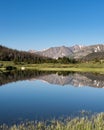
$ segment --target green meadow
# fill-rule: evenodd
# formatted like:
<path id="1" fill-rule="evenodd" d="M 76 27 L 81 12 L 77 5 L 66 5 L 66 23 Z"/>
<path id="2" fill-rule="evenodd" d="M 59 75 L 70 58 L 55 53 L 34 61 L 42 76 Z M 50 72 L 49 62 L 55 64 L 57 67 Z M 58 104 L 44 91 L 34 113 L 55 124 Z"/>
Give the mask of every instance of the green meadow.
<path id="1" fill-rule="evenodd" d="M 68 64 L 54 63 L 50 63 L 34 64 L 29 64 L 23 63 L 15 64 L 14 62 L 10 61 L 1 61 L 0 64 L 2 64 L 2 66 L 0 68 L 1 73 L 2 71 L 6 71 L 6 67 L 9 66 L 13 66 L 17 68 L 17 69 L 21 69 L 23 67 L 26 69 L 36 70 L 43 71 L 67 71 L 82 72 L 88 72 L 99 73 L 104 74 L 104 63 L 96 62 L 80 63 L 72 64 Z"/>

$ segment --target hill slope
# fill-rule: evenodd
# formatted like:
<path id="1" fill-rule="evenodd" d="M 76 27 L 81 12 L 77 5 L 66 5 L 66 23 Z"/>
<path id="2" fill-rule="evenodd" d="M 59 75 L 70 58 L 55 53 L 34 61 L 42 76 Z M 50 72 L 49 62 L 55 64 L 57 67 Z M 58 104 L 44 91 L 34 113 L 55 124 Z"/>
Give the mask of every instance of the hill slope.
<path id="1" fill-rule="evenodd" d="M 95 53 L 91 53 L 81 59 L 84 61 L 89 61 L 96 60 L 96 61 L 100 60 L 104 60 L 104 52 L 93 52 Z"/>
<path id="2" fill-rule="evenodd" d="M 34 54 L 28 52 L 15 50 L 13 49 L 8 48 L 4 46 L 0 45 L 0 60 L 3 61 L 10 61 L 25 62 L 32 63 L 36 63 L 40 62 L 38 63 L 44 62 L 44 60 L 48 59 L 48 58 L 40 56 L 34 53 Z"/>
<path id="3" fill-rule="evenodd" d="M 35 53 L 37 54 L 48 57 L 55 59 L 58 59 L 60 57 L 65 57 L 63 56 L 67 57 L 68 57 L 68 56 L 73 54 L 73 52 L 70 48 L 63 46 L 59 47 L 52 47 L 46 50 L 42 51 L 39 51 Z"/>

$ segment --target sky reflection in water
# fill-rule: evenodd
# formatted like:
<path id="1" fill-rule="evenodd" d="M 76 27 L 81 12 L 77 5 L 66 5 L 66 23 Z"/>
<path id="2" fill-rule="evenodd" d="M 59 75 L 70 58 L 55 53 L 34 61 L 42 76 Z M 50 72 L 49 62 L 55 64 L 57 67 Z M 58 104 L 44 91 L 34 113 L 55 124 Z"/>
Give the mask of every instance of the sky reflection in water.
<path id="1" fill-rule="evenodd" d="M 86 86 L 88 85 L 81 87 L 75 87 L 71 84 L 63 85 L 65 86 L 58 84 L 51 84 L 45 81 L 45 82 L 39 79 L 36 80 L 34 79 L 30 80 L 27 80 L 10 83 L 1 86 L 0 89 L 0 123 L 7 123 L 18 122 L 21 120 L 27 120 L 25 119 L 32 120 L 36 120 L 47 119 L 57 117 L 74 115 L 78 112 L 82 110 L 85 110 L 95 112 L 103 112 L 104 110 L 104 100 L 103 102 L 104 96 L 104 89 L 102 88 L 97 88 Z"/>

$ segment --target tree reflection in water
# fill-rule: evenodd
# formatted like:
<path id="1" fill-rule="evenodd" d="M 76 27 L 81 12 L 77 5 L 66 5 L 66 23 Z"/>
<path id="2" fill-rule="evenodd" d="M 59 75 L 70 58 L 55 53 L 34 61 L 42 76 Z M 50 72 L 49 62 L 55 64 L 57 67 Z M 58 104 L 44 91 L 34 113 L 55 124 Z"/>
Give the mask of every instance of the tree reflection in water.
<path id="1" fill-rule="evenodd" d="M 0 73 L 0 86 L 8 83 L 13 82 L 25 80 L 43 80 L 51 84 L 56 84 L 64 86 L 65 85 L 72 85 L 78 87 L 83 86 L 87 86 L 100 88 L 104 87 L 104 75 L 102 74 L 87 73 L 83 73 L 67 72 L 50 72 L 46 71 L 48 72 L 43 71 L 31 70 L 20 71 L 16 70 L 17 71 L 13 71 L 2 73 Z"/>

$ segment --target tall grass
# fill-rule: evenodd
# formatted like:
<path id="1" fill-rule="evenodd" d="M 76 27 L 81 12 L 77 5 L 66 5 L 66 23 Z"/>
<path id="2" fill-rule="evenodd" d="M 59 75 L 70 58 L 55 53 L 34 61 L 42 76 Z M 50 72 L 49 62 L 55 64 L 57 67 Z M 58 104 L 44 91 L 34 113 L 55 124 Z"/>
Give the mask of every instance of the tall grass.
<path id="1" fill-rule="evenodd" d="M 4 125 L 0 126 L 0 130 L 104 130 L 104 113 L 102 113 L 95 115 L 90 117 L 90 118 L 86 116 L 87 117 L 79 117 L 81 118 L 77 117 L 72 119 L 68 118 L 63 120 L 64 121 L 58 120 L 43 121 L 39 122 L 34 121 L 18 124 L 20 125 L 14 125 L 10 127 L 9 127 L 6 125 Z"/>

